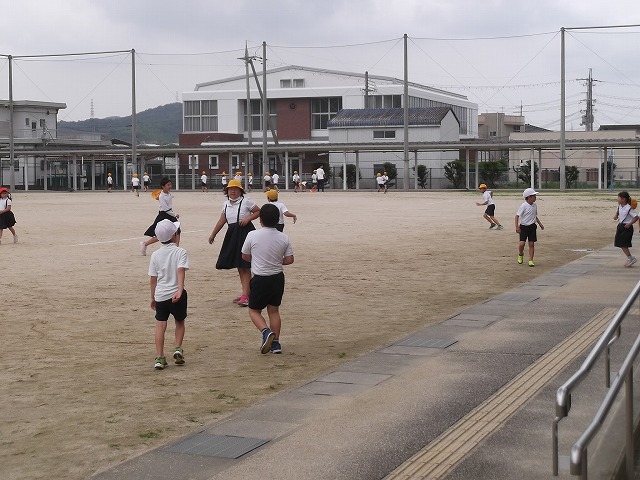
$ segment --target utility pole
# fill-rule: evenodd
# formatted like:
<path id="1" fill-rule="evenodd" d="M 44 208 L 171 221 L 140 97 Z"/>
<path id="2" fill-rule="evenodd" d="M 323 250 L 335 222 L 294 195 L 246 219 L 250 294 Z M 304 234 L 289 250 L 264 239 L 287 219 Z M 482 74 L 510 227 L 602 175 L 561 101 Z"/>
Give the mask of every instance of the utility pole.
<path id="1" fill-rule="evenodd" d="M 252 62 L 255 57 L 249 57 L 248 52 L 248 46 L 246 41 L 245 46 L 245 56 L 240 58 L 245 61 L 246 85 L 246 107 L 247 129 L 247 136 L 248 146 L 252 146 L 252 114 L 251 99 L 249 73 L 249 63 Z M 252 171 L 253 167 L 253 152 L 247 152 L 245 158 L 245 168 L 244 173 L 245 189 L 248 189 L 248 172 Z"/>
<path id="2" fill-rule="evenodd" d="M 581 124 L 585 126 L 585 131 L 593 131 L 594 116 L 593 112 L 594 110 L 592 105 L 596 102 L 593 99 L 593 82 L 595 81 L 592 76 L 592 70 L 593 69 L 589 68 L 589 74 L 587 79 L 577 79 L 579 80 L 583 80 L 587 82 L 587 90 L 586 109 L 582 117 Z"/>

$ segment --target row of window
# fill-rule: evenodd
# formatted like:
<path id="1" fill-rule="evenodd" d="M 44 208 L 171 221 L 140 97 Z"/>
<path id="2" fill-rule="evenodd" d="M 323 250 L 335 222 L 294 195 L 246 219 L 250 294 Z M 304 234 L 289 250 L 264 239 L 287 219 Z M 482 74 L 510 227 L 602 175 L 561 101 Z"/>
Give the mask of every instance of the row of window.
<path id="1" fill-rule="evenodd" d="M 25 120 L 25 126 L 30 127 L 33 129 L 37 129 L 37 123 L 35 122 L 31 122 L 30 118 L 26 117 Z M 39 119 L 39 124 L 40 128 L 44 128 L 46 125 L 46 120 L 44 119 Z"/>

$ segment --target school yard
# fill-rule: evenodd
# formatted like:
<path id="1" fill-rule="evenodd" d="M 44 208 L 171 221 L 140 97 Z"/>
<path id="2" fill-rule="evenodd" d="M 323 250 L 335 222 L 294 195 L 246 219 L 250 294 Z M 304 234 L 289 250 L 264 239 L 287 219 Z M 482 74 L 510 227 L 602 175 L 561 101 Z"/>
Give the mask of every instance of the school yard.
<path id="1" fill-rule="evenodd" d="M 614 242 L 616 193 L 542 193 L 538 198 L 539 213 L 546 230 L 539 232 L 535 268 L 517 264 L 514 214 L 522 199 L 519 192 L 495 192 L 496 215 L 506 228 L 502 231 L 490 230 L 475 202 L 481 200 L 479 192 L 373 192 L 281 193 L 280 198 L 299 217 L 296 226 L 288 218 L 285 230 L 294 245 L 295 263 L 285 268 L 286 286 L 283 306 L 282 355 L 259 354 L 259 333 L 249 320 L 247 310 L 230 302 L 239 292 L 239 279 L 235 271 L 216 271 L 214 267 L 223 232 L 212 246 L 206 241 L 220 212 L 224 196 L 218 191 L 210 193 L 174 191 L 174 206 L 182 222 L 182 245 L 189 253 L 191 267 L 186 279 L 190 308 L 184 345 L 186 366 L 154 370 L 153 320 L 147 273 L 149 257 L 140 256 L 137 245 L 157 212 L 157 204 L 147 192 L 139 197 L 123 192 L 52 193 L 16 192 L 13 197 L 20 243 L 14 245 L 7 230 L 0 246 L 3 280 L 3 299 L 0 389 L 0 463 L 5 479 L 85 478 L 135 455 L 207 425 L 275 393 L 298 386 L 341 363 L 393 341 L 429 323 L 441 321 L 474 304 L 597 249 Z M 167 350 L 172 349 L 173 325 L 167 330 Z M 264 204 L 264 193 L 254 191 L 249 197 Z M 159 246 L 149 246 L 149 255 Z"/>

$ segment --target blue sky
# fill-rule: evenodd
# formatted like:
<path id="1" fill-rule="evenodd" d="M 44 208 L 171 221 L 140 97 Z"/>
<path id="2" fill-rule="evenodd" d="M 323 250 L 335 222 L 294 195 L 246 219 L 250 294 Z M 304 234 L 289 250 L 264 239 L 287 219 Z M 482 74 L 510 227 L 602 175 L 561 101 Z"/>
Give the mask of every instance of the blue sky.
<path id="1" fill-rule="evenodd" d="M 638 1 L 540 0 L 536 2 L 455 0 L 338 1 L 310 2 L 286 0 L 269 1 L 137 0 L 104 2 L 88 0 L 39 0 L 30 2 L 6 2 L 2 9 L 6 19 L 0 37 L 0 54 L 18 56 L 136 50 L 137 111 L 176 101 L 195 84 L 244 73 L 244 63 L 238 59 L 248 41 L 250 53 L 262 54 L 261 43 L 267 41 L 267 68 L 290 64 L 376 74 L 403 78 L 402 35 L 409 35 L 409 80 L 461 93 L 478 104 L 480 111 L 519 113 L 521 107 L 528 122 L 554 129 L 559 129 L 560 27 L 640 24 Z M 640 27 L 623 29 L 573 30 L 566 32 L 567 128 L 579 130 L 586 88 L 583 80 L 593 68 L 596 124 L 640 123 Z M 13 63 L 14 98 L 60 102 L 68 104 L 59 119 L 78 120 L 89 118 L 92 100 L 96 117 L 129 115 L 131 110 L 131 57 L 130 53 L 48 58 L 16 58 Z M 8 98 L 8 60 L 0 56 L 0 98 Z"/>

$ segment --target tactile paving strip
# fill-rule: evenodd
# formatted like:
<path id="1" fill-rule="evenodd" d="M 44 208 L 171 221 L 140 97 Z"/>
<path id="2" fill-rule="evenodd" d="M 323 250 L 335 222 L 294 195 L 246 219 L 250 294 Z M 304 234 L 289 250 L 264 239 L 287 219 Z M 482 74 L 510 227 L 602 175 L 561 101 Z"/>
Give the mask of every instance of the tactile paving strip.
<path id="1" fill-rule="evenodd" d="M 549 381 L 591 345 L 602 333 L 616 312 L 617 308 L 606 308 L 596 315 L 573 334 L 548 352 L 481 404 L 470 412 L 449 429 L 387 476 L 384 480 L 402 480 L 435 479 L 443 478 L 457 463 L 484 439 L 499 429 L 521 406 L 538 392 Z"/>
<path id="2" fill-rule="evenodd" d="M 175 453 L 206 456 L 236 459 L 245 454 L 265 444 L 269 440 L 252 438 L 201 433 L 164 449 L 163 450 Z"/>

